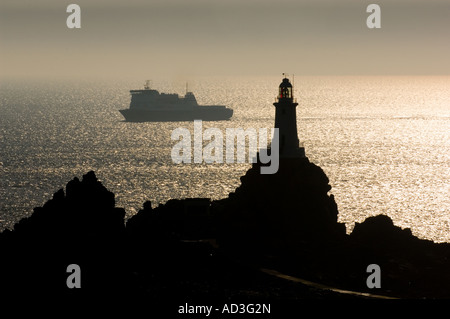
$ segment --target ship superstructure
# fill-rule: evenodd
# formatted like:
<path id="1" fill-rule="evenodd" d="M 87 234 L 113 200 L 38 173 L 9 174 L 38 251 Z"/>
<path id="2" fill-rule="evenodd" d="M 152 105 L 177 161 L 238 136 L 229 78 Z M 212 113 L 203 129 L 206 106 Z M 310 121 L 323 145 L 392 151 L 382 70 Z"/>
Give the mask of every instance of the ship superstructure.
<path id="1" fill-rule="evenodd" d="M 199 105 L 193 93 L 188 91 L 186 86 L 186 93 L 184 97 L 180 97 L 178 94 L 166 93 L 161 93 L 158 91 L 150 88 L 150 81 L 145 82 L 144 89 L 134 90 L 130 90 L 131 100 L 129 109 L 119 110 L 127 121 L 178 121 L 205 120 L 207 121 L 226 120 L 232 117 L 233 110 L 223 105 Z"/>

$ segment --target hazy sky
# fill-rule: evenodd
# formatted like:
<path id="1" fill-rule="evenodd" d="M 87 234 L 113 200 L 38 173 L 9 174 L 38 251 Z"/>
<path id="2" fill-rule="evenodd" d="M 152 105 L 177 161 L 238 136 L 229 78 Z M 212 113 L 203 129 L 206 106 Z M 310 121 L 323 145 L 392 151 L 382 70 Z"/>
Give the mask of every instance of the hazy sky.
<path id="1" fill-rule="evenodd" d="M 387 1 L 337 0 L 131 0 L 74 0 L 70 1 L 52 0 L 0 0 L 0 77 L 73 77 L 146 78 L 156 75 L 275 75 L 285 72 L 299 75 L 450 74 L 450 0 L 439 1 L 391 0 Z M 66 8 L 71 2 L 81 6 L 81 29 L 68 29 Z M 366 8 L 372 2 L 381 6 L 381 29 L 368 29 Z"/>

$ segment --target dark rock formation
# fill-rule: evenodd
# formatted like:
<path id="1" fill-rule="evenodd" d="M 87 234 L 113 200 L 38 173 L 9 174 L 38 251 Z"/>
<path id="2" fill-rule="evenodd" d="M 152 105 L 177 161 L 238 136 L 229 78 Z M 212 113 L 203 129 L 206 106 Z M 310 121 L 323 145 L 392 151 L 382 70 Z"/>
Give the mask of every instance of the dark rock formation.
<path id="1" fill-rule="evenodd" d="M 196 297 L 202 300 L 229 300 L 234 297 L 283 298 L 308 298 L 341 297 L 336 294 L 283 281 L 258 272 L 259 267 L 273 268 L 284 273 L 341 288 L 402 297 L 450 297 L 447 288 L 450 284 L 450 244 L 438 244 L 416 238 L 409 229 L 402 229 L 394 225 L 388 216 L 374 216 L 355 226 L 352 234 L 346 236 L 344 225 L 337 222 L 338 212 L 333 196 L 328 194 L 330 187 L 328 179 L 321 168 L 304 159 L 281 160 L 278 173 L 271 175 L 261 175 L 258 162 L 241 179 L 243 184 L 227 198 L 212 203 L 209 199 L 172 200 L 153 209 L 150 202 L 144 203 L 143 209 L 125 223 L 123 209 L 115 207 L 114 195 L 99 182 L 93 172 L 84 175 L 82 180 L 75 178 L 67 184 L 65 192 L 61 189 L 42 207 L 35 208 L 33 214 L 17 223 L 12 231 L 7 230 L 0 234 L 0 249 L 3 258 L 0 264 L 1 289 L 15 296 L 76 296 L 82 294 L 92 296 L 142 296 L 146 301 L 183 300 Z M 367 267 L 370 263 L 380 265 L 382 274 L 382 288 L 374 291 L 366 287 Z M 71 264 L 80 265 L 82 272 L 82 289 L 69 289 L 66 284 L 67 268 Z"/>
<path id="2" fill-rule="evenodd" d="M 128 262 L 136 273 L 147 282 L 146 287 L 159 287 L 167 285 L 167 281 L 176 280 L 184 280 L 178 276 L 185 274 L 185 278 L 206 270 L 210 264 L 211 247 L 207 241 L 203 242 L 199 239 L 215 238 L 215 224 L 210 213 L 210 199 L 189 199 L 179 200 L 173 199 L 153 209 L 150 202 L 146 202 L 141 210 L 127 221 L 126 228 L 129 256 Z M 167 294 L 175 294 L 173 290 Z"/>
<path id="3" fill-rule="evenodd" d="M 345 225 L 337 222 L 338 211 L 333 195 L 327 195 L 330 189 L 329 180 L 321 168 L 312 163 L 306 158 L 296 158 L 292 159 L 280 159 L 279 171 L 274 174 L 260 174 L 260 163 L 255 163 L 241 179 L 242 184 L 228 198 L 215 203 L 214 209 L 220 216 L 220 242 L 225 245 L 249 246 L 246 248 L 268 250 L 278 250 L 283 246 L 292 246 L 306 241 L 311 242 L 326 242 L 338 240 L 345 236 Z"/>
<path id="4" fill-rule="evenodd" d="M 53 296 L 61 293 L 76 294 L 76 289 L 67 289 L 66 279 L 69 275 L 66 268 L 72 264 L 77 264 L 82 268 L 83 284 L 84 292 L 89 291 L 93 294 L 97 291 L 115 291 L 124 285 L 123 258 L 125 226 L 124 222 L 125 210 L 115 207 L 114 194 L 108 191 L 97 179 L 92 171 L 83 176 L 82 182 L 76 177 L 66 185 L 66 193 L 61 189 L 42 207 L 35 208 L 33 214 L 17 223 L 12 231 L 6 230 L 0 235 L 0 249 L 2 253 L 2 261 L 0 271 L 2 287 L 12 293 L 16 292 L 21 295 L 40 293 L 48 293 Z"/>
<path id="5" fill-rule="evenodd" d="M 379 215 L 367 218 L 362 224 L 357 223 L 349 237 L 350 246 L 347 252 L 348 258 L 348 269 L 355 272 L 373 263 L 378 264 L 382 271 L 382 287 L 381 291 L 395 295 L 418 298 L 449 298 L 450 274 L 450 243 L 436 243 L 413 236 L 410 229 L 402 229 L 394 224 L 388 216 Z"/>
<path id="6" fill-rule="evenodd" d="M 152 209 L 151 202 L 146 202 L 141 210 L 127 221 L 127 233 L 131 236 L 135 236 L 140 239 L 159 237 L 175 236 L 178 239 L 188 239 L 211 238 L 216 237 L 214 217 L 211 213 L 210 209 L 211 201 L 207 198 L 190 198 L 182 200 L 172 199 L 165 204 Z"/>
<path id="7" fill-rule="evenodd" d="M 450 276 L 447 271 L 450 266 L 450 244 L 438 244 L 412 236 L 411 229 L 402 229 L 394 225 L 388 216 L 382 215 L 369 218 L 361 224 L 357 223 L 351 235 L 345 235 L 345 226 L 337 221 L 338 213 L 337 206 L 332 195 L 327 195 L 330 188 L 329 181 L 321 168 L 309 162 L 307 158 L 281 159 L 278 173 L 271 175 L 260 175 L 260 163 L 255 164 L 241 179 L 242 184 L 228 198 L 213 203 L 213 210 L 218 214 L 218 242 L 220 247 L 228 253 L 251 262 L 281 270 L 289 274 L 341 288 L 396 296 L 419 297 L 450 297 L 445 287 L 450 285 Z M 381 266 L 383 284 L 381 289 L 371 290 L 366 286 L 367 268 L 371 263 Z"/>

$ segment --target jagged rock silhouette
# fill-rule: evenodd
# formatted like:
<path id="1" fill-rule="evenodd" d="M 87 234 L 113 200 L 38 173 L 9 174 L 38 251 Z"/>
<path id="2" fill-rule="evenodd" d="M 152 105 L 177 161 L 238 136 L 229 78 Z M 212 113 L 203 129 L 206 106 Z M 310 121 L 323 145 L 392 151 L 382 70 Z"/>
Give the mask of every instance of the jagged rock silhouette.
<path id="1" fill-rule="evenodd" d="M 44 292 L 54 295 L 63 292 L 76 294 L 75 290 L 70 291 L 66 286 L 67 266 L 71 264 L 78 264 L 82 270 L 84 291 L 106 291 L 123 286 L 123 258 L 125 226 L 124 220 L 125 212 L 122 208 L 115 208 L 114 194 L 108 191 L 97 179 L 93 171 L 84 174 L 82 182 L 76 177 L 66 185 L 66 194 L 62 188 L 54 194 L 52 199 L 48 201 L 41 207 L 35 208 L 31 216 L 23 219 L 17 223 L 12 231 L 6 230 L 0 235 L 0 245 L 4 259 L 1 264 L 2 288 L 8 287 L 9 291 L 21 294 L 31 294 Z"/>
<path id="2" fill-rule="evenodd" d="M 343 224 L 338 223 L 338 211 L 333 196 L 328 194 L 330 187 L 328 179 L 321 168 L 304 158 L 280 162 L 279 173 L 271 175 L 260 175 L 257 162 L 241 179 L 243 184 L 227 198 L 213 202 L 208 199 L 171 200 L 153 209 L 148 201 L 139 212 L 125 223 L 125 210 L 115 207 L 114 194 L 107 190 L 97 179 L 94 172 L 89 172 L 80 180 L 76 177 L 41 207 L 35 208 L 33 214 L 17 223 L 12 230 L 6 230 L 0 234 L 0 247 L 3 257 L 0 267 L 2 289 L 12 295 L 36 297 L 41 294 L 48 296 L 85 294 L 106 296 L 129 295 L 151 296 L 152 300 L 182 299 L 188 296 L 227 298 L 231 296 L 263 296 L 280 299 L 285 295 L 278 289 L 268 285 L 282 286 L 290 296 L 311 297 L 324 295 L 298 285 L 291 285 L 263 275 L 250 266 L 232 261 L 234 257 L 245 257 L 260 266 L 269 266 L 288 273 L 343 288 L 372 292 L 365 285 L 366 267 L 373 263 L 380 265 L 383 275 L 381 293 L 411 297 L 450 297 L 447 287 L 450 283 L 450 244 L 439 244 L 417 238 L 408 230 L 395 226 L 390 218 L 382 215 L 369 218 L 361 224 L 356 224 L 352 233 L 347 235 Z M 82 289 L 68 289 L 66 285 L 66 267 L 71 264 L 78 264 L 82 270 Z"/>
<path id="3" fill-rule="evenodd" d="M 328 194 L 331 188 L 327 177 L 321 168 L 312 163 L 306 158 L 296 158 L 292 159 L 280 159 L 279 171 L 274 174 L 260 174 L 260 163 L 255 163 L 241 179 L 241 185 L 228 198 L 215 202 L 215 209 L 220 212 L 221 219 L 220 223 L 221 227 L 220 238 L 222 244 L 227 245 L 233 242 L 237 245 L 248 245 L 255 249 L 259 247 L 264 250 L 271 249 L 278 250 L 281 245 L 290 246 L 298 242 L 311 241 L 333 241 L 341 239 L 345 234 L 345 224 L 338 223 L 338 208 L 333 196 Z"/>

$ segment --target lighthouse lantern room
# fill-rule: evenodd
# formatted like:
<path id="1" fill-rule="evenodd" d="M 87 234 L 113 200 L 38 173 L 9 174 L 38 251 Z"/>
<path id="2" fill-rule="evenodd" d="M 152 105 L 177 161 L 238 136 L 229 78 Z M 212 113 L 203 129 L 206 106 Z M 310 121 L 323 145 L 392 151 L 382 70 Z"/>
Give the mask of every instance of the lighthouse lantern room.
<path id="1" fill-rule="evenodd" d="M 293 98 L 293 86 L 287 77 L 284 77 L 281 84 L 279 86 L 279 94 L 277 98 L 277 102 L 273 104 L 276 108 L 275 119 L 275 128 L 279 129 L 278 139 L 279 137 L 279 150 L 281 158 L 306 157 L 304 148 L 299 146 L 299 141 L 297 131 L 296 108 L 298 104 Z"/>
<path id="2" fill-rule="evenodd" d="M 284 78 L 282 82 L 279 87 L 279 94 L 278 99 L 291 99 L 293 98 L 292 89 L 292 85 L 287 78 Z"/>

